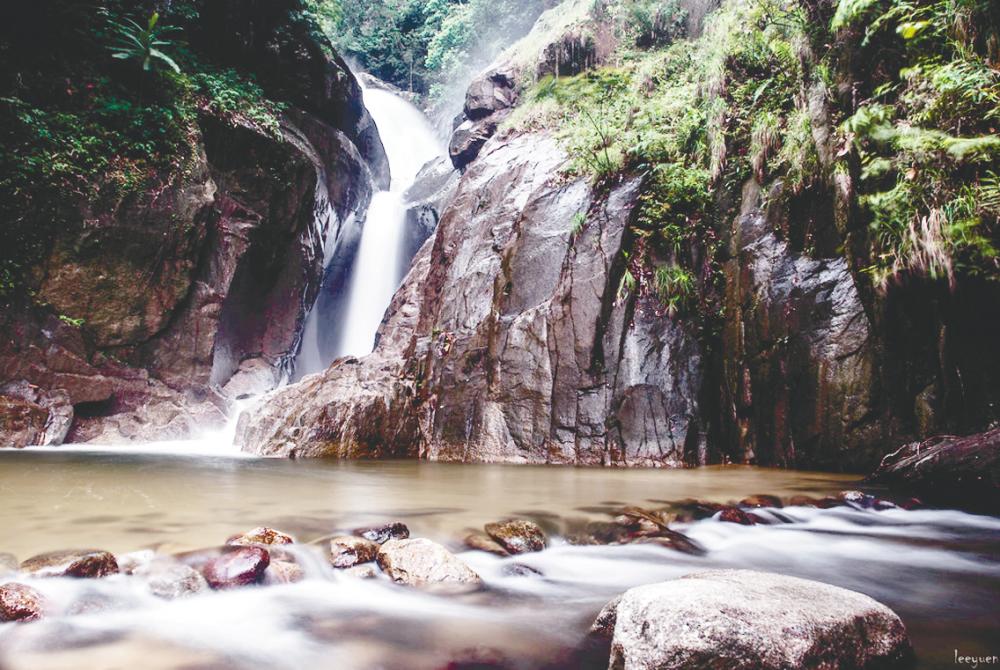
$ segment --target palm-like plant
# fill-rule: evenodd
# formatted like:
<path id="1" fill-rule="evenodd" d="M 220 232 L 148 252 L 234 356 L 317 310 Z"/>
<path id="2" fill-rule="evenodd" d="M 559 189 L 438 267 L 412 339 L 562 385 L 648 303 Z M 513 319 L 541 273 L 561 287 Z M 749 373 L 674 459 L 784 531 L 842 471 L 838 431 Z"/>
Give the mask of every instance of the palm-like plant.
<path id="1" fill-rule="evenodd" d="M 165 36 L 179 29 L 172 27 L 159 26 L 159 13 L 154 11 L 149 18 L 145 27 L 126 17 L 123 22 L 108 20 L 117 41 L 109 47 L 113 58 L 140 62 L 144 72 L 152 71 L 157 63 L 164 64 L 175 72 L 180 73 L 180 69 L 176 62 L 162 50 L 174 44 Z"/>

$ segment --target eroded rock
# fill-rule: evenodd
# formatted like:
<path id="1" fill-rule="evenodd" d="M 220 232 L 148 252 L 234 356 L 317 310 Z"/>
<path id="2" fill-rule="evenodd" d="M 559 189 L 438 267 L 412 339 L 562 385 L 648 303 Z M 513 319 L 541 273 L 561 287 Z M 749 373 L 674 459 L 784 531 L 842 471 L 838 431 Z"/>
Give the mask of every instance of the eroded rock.
<path id="1" fill-rule="evenodd" d="M 305 578 L 305 573 L 302 567 L 296 562 L 286 560 L 272 559 L 264 572 L 263 583 L 269 585 L 286 584 L 298 582 Z"/>
<path id="2" fill-rule="evenodd" d="M 390 539 L 382 545 L 377 556 L 378 566 L 395 582 L 411 586 L 443 585 L 476 586 L 481 582 L 480 577 L 462 561 L 442 546 L 425 538 L 415 539 Z"/>
<path id="3" fill-rule="evenodd" d="M 145 577 L 147 581 L 147 587 L 153 595 L 168 600 L 172 600 L 197 594 L 209 588 L 207 581 L 198 571 L 186 565 L 165 561 L 155 561 L 135 574 Z"/>
<path id="4" fill-rule="evenodd" d="M 510 552 L 505 547 L 489 536 L 478 532 L 474 532 L 466 536 L 463 541 L 464 545 L 470 549 L 490 553 L 499 556 L 509 556 Z"/>
<path id="5" fill-rule="evenodd" d="M 21 563 L 20 569 L 25 572 L 37 577 L 59 577 L 98 578 L 120 572 L 114 554 L 99 550 L 63 550 L 37 555 L 26 560 Z"/>
<path id="6" fill-rule="evenodd" d="M 622 670 L 677 670 L 701 667 L 719 669 L 789 670 L 904 668 L 911 662 L 912 652 L 904 625 L 893 611 L 865 595 L 817 582 L 768 573 L 740 570 L 723 570 L 694 574 L 677 580 L 634 588 L 625 593 L 615 608 L 609 667 Z"/>

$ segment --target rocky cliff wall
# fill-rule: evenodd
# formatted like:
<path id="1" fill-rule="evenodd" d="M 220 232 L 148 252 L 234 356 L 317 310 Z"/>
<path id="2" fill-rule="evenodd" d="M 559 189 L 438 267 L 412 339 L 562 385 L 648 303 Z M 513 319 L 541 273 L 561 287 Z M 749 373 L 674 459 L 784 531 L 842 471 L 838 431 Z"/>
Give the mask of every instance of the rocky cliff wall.
<path id="1" fill-rule="evenodd" d="M 1 381 L 34 384 L 43 395 L 67 390 L 76 413 L 66 440 L 108 442 L 186 437 L 223 422 L 227 403 L 242 393 L 272 388 L 297 350 L 302 322 L 314 299 L 323 270 L 324 243 L 337 244 L 345 221 L 366 208 L 373 190 L 388 186 L 388 166 L 377 131 L 362 103 L 360 89 L 352 74 L 310 22 L 302 18 L 298 1 L 260 3 L 204 2 L 196 21 L 184 27 L 185 36 L 203 57 L 251 71 L 267 95 L 285 105 L 277 132 L 236 115 L 223 118 L 205 109 L 191 139 L 195 158 L 177 175 L 162 175 L 166 187 L 131 196 L 116 204 L 83 200 L 71 220 L 64 221 L 37 268 L 35 306 L 22 302 L 5 311 L 0 346 Z M 10 444 L 24 444 L 23 433 Z M 224 388 L 236 374 L 239 383 Z"/>

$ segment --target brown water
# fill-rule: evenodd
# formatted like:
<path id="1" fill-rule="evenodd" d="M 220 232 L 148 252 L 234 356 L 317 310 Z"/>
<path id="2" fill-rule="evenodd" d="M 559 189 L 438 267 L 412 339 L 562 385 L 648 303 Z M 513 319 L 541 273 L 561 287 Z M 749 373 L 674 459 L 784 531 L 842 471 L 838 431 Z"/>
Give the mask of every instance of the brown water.
<path id="1" fill-rule="evenodd" d="M 787 523 L 749 528 L 706 519 L 680 528 L 708 549 L 706 557 L 694 557 L 652 546 L 570 547 L 558 537 L 575 519 L 604 518 L 626 503 L 651 506 L 688 498 L 727 502 L 755 493 L 822 495 L 857 486 L 857 477 L 736 467 L 674 471 L 380 462 L 294 461 L 121 452 L 46 451 L 0 452 L 0 549 L 21 557 L 66 547 L 97 547 L 121 553 L 147 548 L 164 553 L 217 545 L 230 535 L 263 524 L 293 533 L 303 544 L 336 530 L 391 519 L 406 521 L 414 536 L 430 537 L 455 548 L 467 529 L 513 514 L 536 518 L 555 536 L 550 550 L 516 559 L 500 559 L 476 552 L 461 554 L 489 585 L 487 592 L 456 597 L 425 594 L 379 581 L 350 580 L 333 573 L 308 547 L 301 550 L 309 579 L 299 584 L 202 595 L 169 603 L 150 597 L 136 580 L 122 576 L 96 581 L 50 580 L 32 583 L 68 610 L 81 598 L 114 603 L 106 609 L 25 626 L 0 625 L 0 666 L 6 668 L 218 667 L 233 668 L 436 668 L 474 647 L 497 647 L 523 668 L 541 668 L 572 649 L 602 604 L 627 588 L 714 567 L 756 568 L 817 579 L 867 593 L 897 610 L 911 632 L 922 668 L 953 667 L 954 648 L 965 654 L 1000 654 L 1000 625 L 996 607 L 1000 593 L 1000 520 L 948 511 L 783 510 Z M 504 570 L 514 561 L 540 571 L 541 577 L 509 576 Z"/>

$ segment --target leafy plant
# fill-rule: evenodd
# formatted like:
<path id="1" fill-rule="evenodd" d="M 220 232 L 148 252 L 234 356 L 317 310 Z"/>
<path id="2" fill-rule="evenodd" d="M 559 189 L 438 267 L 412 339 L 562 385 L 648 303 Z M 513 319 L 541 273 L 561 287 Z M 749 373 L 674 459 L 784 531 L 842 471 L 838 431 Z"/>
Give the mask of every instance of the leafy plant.
<path id="1" fill-rule="evenodd" d="M 140 63 L 143 72 L 153 71 L 156 64 L 162 64 L 177 73 L 181 71 L 178 65 L 164 50 L 173 46 L 173 41 L 166 38 L 167 35 L 179 30 L 175 27 L 165 27 L 159 24 L 160 14 L 154 11 L 143 26 L 131 19 L 126 17 L 119 21 L 109 19 L 109 24 L 116 41 L 109 48 L 113 58 Z"/>

